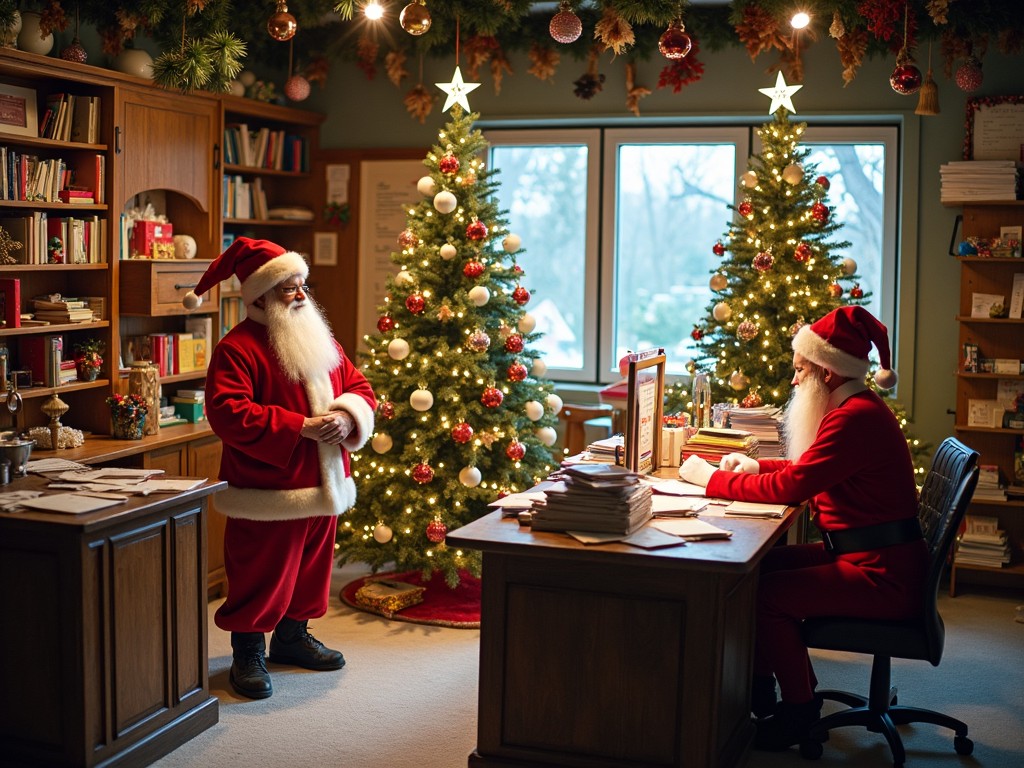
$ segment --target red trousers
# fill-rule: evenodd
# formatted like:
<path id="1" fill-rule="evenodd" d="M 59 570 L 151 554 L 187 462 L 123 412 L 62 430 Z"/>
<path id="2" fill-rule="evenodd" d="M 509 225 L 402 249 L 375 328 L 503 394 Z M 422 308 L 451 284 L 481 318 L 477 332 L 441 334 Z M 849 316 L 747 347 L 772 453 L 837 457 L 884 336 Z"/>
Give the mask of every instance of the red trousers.
<path id="1" fill-rule="evenodd" d="M 336 516 L 317 517 L 280 521 L 258 521 L 236 518 L 227 518 L 224 547 L 228 592 L 227 599 L 215 613 L 215 624 L 223 630 L 233 632 L 270 632 L 284 618 L 301 621 L 322 616 L 326 613 L 329 598 L 337 520 Z"/>
<path id="2" fill-rule="evenodd" d="M 762 562 L 759 583 L 754 664 L 754 675 L 774 675 L 779 683 L 782 699 L 793 704 L 811 700 L 817 682 L 808 653 L 800 635 L 800 623 L 804 618 L 824 616 L 845 616 L 859 618 L 900 619 L 915 615 L 921 610 L 928 555 L 922 540 L 870 552 L 839 556 L 826 552 L 820 543 L 783 546 L 771 550 Z"/>

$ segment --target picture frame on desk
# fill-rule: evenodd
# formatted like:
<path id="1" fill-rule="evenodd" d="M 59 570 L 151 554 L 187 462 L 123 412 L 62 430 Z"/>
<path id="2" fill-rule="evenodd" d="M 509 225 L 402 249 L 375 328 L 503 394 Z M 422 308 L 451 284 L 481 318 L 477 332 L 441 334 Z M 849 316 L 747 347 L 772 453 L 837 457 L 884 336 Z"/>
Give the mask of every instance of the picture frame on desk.
<path id="1" fill-rule="evenodd" d="M 627 397 L 626 432 L 624 438 L 625 453 L 624 466 L 631 471 L 648 475 L 658 468 L 661 462 L 662 414 L 664 398 L 664 378 L 667 358 L 662 347 L 629 354 L 620 363 L 620 368 L 626 363 Z"/>
<path id="2" fill-rule="evenodd" d="M 0 82 L 0 129 L 3 133 L 38 138 L 37 96 L 35 90 L 12 85 Z"/>

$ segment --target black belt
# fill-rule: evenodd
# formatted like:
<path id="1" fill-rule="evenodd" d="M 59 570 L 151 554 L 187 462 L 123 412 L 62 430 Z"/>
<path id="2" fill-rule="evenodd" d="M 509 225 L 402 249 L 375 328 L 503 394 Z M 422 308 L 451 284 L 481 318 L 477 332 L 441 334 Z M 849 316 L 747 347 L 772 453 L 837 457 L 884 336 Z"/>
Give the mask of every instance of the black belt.
<path id="1" fill-rule="evenodd" d="M 914 517 L 851 529 L 823 531 L 822 538 L 825 550 L 838 555 L 882 548 L 914 541 L 924 538 L 918 518 Z"/>

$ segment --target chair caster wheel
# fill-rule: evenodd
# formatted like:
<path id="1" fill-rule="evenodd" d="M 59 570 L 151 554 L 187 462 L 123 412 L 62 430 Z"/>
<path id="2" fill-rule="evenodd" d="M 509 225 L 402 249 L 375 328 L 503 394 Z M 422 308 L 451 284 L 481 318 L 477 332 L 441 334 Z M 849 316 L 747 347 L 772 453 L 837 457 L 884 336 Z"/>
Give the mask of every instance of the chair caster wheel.
<path id="1" fill-rule="evenodd" d="M 799 746 L 799 750 L 801 757 L 807 760 L 816 760 L 822 757 L 823 751 L 823 743 L 816 741 L 802 741 Z"/>
<path id="2" fill-rule="evenodd" d="M 971 755 L 973 751 L 974 745 L 973 741 L 966 736 L 958 736 L 960 735 L 954 737 L 954 748 L 957 754 L 962 755 Z"/>

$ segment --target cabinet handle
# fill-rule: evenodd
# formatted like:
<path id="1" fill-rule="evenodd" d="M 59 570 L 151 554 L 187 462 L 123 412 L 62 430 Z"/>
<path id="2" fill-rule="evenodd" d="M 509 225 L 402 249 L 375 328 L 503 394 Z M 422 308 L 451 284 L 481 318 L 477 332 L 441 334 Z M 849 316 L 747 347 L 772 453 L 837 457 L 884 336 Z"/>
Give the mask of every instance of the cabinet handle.
<path id="1" fill-rule="evenodd" d="M 214 161 L 213 166 L 215 170 L 219 170 L 221 166 L 220 155 L 220 145 L 216 142 L 214 145 L 214 154 L 213 152 Z"/>
<path id="2" fill-rule="evenodd" d="M 174 286 L 175 290 L 178 290 L 186 288 L 195 288 L 198 284 L 196 281 L 195 283 L 183 284 L 175 284 Z"/>
<path id="3" fill-rule="evenodd" d="M 115 154 L 120 154 L 122 150 L 121 149 L 121 131 L 120 126 L 115 126 L 115 139 L 114 143 L 115 147 Z"/>

